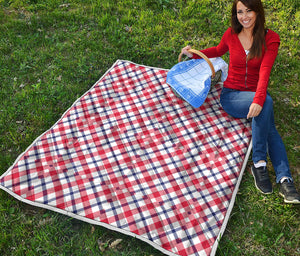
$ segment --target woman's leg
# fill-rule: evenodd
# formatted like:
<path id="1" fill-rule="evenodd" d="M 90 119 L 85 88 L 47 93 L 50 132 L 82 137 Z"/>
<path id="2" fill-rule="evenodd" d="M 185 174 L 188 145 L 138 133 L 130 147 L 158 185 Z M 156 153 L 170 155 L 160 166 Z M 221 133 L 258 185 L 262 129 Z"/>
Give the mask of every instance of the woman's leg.
<path id="1" fill-rule="evenodd" d="M 263 111 L 263 109 L 259 116 L 262 116 L 256 120 L 258 121 L 254 123 L 254 117 L 252 120 L 252 141 L 253 145 L 252 150 L 252 156 L 254 164 L 251 168 L 251 171 L 253 175 L 256 188 L 263 194 L 269 194 L 273 192 L 272 185 L 270 181 L 268 171 L 266 167 L 267 155 L 267 135 L 268 127 L 265 128 L 264 124 L 265 119 L 269 119 L 267 115 L 267 110 Z M 224 110 L 230 115 L 236 118 L 246 118 L 249 111 L 249 108 L 253 101 L 255 93 L 246 91 L 239 91 L 223 88 L 220 100 Z"/>
<path id="2" fill-rule="evenodd" d="M 271 121 L 271 123 L 269 128 L 269 132 L 267 141 L 268 145 L 268 153 L 275 171 L 276 175 L 276 182 L 279 183 L 281 179 L 285 177 L 291 179 L 292 181 L 292 177 L 290 171 L 286 150 L 283 142 L 275 126 L 274 121 L 274 115 L 272 110 Z"/>
<path id="3" fill-rule="evenodd" d="M 270 123 L 271 118 L 271 114 L 273 111 L 273 102 L 270 96 L 267 95 L 265 102 L 261 111 L 259 115 L 253 118 L 252 119 L 252 125 L 253 151 L 252 158 L 254 162 L 255 163 L 256 163 L 261 160 L 267 161 L 267 141 L 271 124 Z"/>
<path id="4" fill-rule="evenodd" d="M 268 152 L 276 174 L 276 182 L 280 184 L 280 194 L 283 196 L 286 203 L 300 204 L 300 196 L 294 186 L 290 171 L 285 147 L 280 136 L 277 131 L 274 123 L 273 102 L 271 97 L 267 95 L 262 111 L 257 117 L 252 118 L 252 130 L 253 152 L 253 160 L 255 164 L 251 168 L 254 178 L 256 187 L 263 193 L 267 194 L 272 192 L 272 185 L 271 185 L 266 167 L 258 166 L 254 166 L 262 160 L 266 162 Z M 220 101 L 223 107 L 226 112 L 236 118 L 246 118 L 255 93 L 253 92 L 244 92 L 223 88 Z M 281 178 L 287 177 L 291 180 L 286 179 L 282 182 Z"/>
<path id="5" fill-rule="evenodd" d="M 252 130 L 253 152 L 252 156 L 254 164 L 262 160 L 267 161 L 267 152 L 268 152 L 276 174 L 276 181 L 279 182 L 282 177 L 291 177 L 286 151 L 282 140 L 275 127 L 273 109 L 273 102 L 271 97 L 267 95 L 263 108 L 259 116 L 252 118 Z M 220 100 L 223 108 L 227 113 L 236 118 L 246 118 L 251 104 L 252 104 L 255 93 L 256 92 L 240 91 L 224 88 L 223 89 Z"/>

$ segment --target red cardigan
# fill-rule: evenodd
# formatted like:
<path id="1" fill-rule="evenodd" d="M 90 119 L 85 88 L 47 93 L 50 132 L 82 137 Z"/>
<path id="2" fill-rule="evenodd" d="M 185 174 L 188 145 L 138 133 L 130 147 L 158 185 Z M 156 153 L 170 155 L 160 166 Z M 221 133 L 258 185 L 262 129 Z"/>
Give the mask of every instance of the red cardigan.
<path id="1" fill-rule="evenodd" d="M 278 52 L 280 41 L 279 35 L 269 29 L 265 37 L 267 51 L 263 46 L 262 58 L 254 58 L 247 61 L 245 51 L 236 33 L 229 27 L 224 34 L 218 46 L 209 48 L 201 51 L 209 58 L 219 57 L 225 54 L 229 49 L 230 56 L 228 76 L 224 83 L 224 87 L 242 91 L 251 91 L 255 92 L 255 96 L 252 102 L 263 106 L 266 96 L 270 73 Z M 200 58 L 198 55 L 194 54 L 192 58 Z"/>

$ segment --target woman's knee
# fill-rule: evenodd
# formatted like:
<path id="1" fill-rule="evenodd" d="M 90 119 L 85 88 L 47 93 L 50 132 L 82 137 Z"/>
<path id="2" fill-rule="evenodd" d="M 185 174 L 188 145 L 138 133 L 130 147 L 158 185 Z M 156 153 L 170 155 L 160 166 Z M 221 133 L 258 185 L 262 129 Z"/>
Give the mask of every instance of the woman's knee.
<path id="1" fill-rule="evenodd" d="M 273 111 L 273 100 L 270 95 L 267 94 L 263 107 L 263 109 L 265 109 L 267 111 Z"/>
<path id="2" fill-rule="evenodd" d="M 261 110 L 260 114 L 254 119 L 258 121 L 259 120 L 265 119 L 266 120 L 270 120 L 271 116 L 272 118 L 273 112 L 273 102 L 272 98 L 268 95 L 267 96 L 263 106 L 262 111 Z"/>
<path id="3" fill-rule="evenodd" d="M 267 94 L 265 102 L 268 104 L 271 104 L 273 107 L 273 100 L 271 96 Z"/>

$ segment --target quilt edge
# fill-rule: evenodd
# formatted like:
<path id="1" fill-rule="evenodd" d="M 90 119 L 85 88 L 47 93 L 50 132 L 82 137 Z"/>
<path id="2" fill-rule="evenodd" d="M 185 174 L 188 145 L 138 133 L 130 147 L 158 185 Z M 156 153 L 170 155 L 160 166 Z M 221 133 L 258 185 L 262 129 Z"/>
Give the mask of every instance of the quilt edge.
<path id="1" fill-rule="evenodd" d="M 30 205 L 36 207 L 45 209 L 62 214 L 69 217 L 94 225 L 100 226 L 116 232 L 136 238 L 146 243 L 165 254 L 165 255 L 172 256 L 181 256 L 177 254 L 169 251 L 154 243 L 138 234 L 115 227 L 106 223 L 101 222 L 77 215 L 71 212 L 57 208 L 53 206 L 46 205 L 38 202 L 31 201 L 16 194 L 10 190 L 0 184 L 0 188 L 9 194 L 13 197 L 22 202 Z"/>
<path id="2" fill-rule="evenodd" d="M 151 66 L 146 65 L 142 64 L 140 64 L 127 60 L 118 59 L 116 62 L 116 63 L 120 61 L 127 62 L 131 63 L 135 65 L 148 68 L 162 70 L 167 71 L 171 70 L 169 69 L 163 68 Z"/>
<path id="3" fill-rule="evenodd" d="M 231 213 L 235 203 L 235 201 L 240 184 L 242 180 L 245 169 L 248 162 L 249 157 L 252 149 L 252 140 L 251 138 L 249 145 L 245 158 L 243 162 L 243 165 L 236 185 L 227 211 L 226 214 L 224 221 L 222 225 L 218 236 L 212 248 L 210 256 L 214 256 L 215 255 L 219 245 L 219 241 L 220 241 L 227 226 L 230 216 Z"/>

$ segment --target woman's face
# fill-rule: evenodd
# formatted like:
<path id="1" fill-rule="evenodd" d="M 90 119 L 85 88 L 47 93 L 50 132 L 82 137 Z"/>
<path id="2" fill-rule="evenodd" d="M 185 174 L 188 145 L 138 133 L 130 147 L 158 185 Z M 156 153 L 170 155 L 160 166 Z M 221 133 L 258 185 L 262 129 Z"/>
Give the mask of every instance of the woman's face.
<path id="1" fill-rule="evenodd" d="M 240 23 L 243 27 L 245 29 L 253 29 L 255 25 L 256 19 L 257 14 L 253 11 L 247 7 L 240 1 L 237 4 L 237 18 Z"/>

